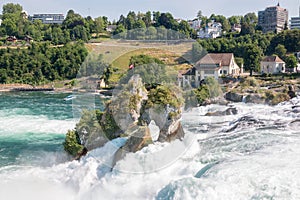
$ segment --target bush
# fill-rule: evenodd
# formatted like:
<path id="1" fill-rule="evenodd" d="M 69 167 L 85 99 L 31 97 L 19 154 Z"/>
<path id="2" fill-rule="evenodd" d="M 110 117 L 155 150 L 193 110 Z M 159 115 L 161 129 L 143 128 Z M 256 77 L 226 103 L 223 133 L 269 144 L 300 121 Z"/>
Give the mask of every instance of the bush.
<path id="1" fill-rule="evenodd" d="M 219 84 L 215 78 L 211 77 L 207 77 L 205 80 L 206 86 L 207 84 L 207 88 L 209 91 L 209 96 L 210 98 L 214 98 L 218 97 L 222 94 L 222 90 Z"/>
<path id="2" fill-rule="evenodd" d="M 194 90 L 194 93 L 199 104 L 201 104 L 205 102 L 206 100 L 210 98 L 210 93 L 207 85 L 203 85 L 198 88 Z"/>
<path id="3" fill-rule="evenodd" d="M 290 99 L 289 95 L 285 93 L 277 93 L 273 99 L 271 103 L 274 105 L 276 105 L 282 102 L 286 101 Z"/>
<path id="4" fill-rule="evenodd" d="M 72 130 L 73 131 L 69 130 L 66 135 L 65 142 L 63 143 L 64 147 L 64 150 L 70 154 L 71 155 L 75 157 L 76 156 L 82 152 L 84 148 L 84 146 L 80 144 L 80 140 L 78 135 L 76 131 Z"/>
<path id="5" fill-rule="evenodd" d="M 257 79 L 256 79 L 253 77 L 246 77 L 248 78 L 244 79 L 243 80 L 241 83 L 242 87 L 249 87 L 249 86 L 253 87 L 257 87 L 259 85 Z"/>

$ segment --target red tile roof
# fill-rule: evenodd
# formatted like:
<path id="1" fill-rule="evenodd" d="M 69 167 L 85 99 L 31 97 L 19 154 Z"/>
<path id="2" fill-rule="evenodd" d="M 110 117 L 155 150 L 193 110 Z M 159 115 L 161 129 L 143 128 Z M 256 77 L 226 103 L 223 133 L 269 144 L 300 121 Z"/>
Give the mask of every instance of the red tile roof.
<path id="1" fill-rule="evenodd" d="M 204 64 L 225 66 L 229 66 L 233 57 L 233 53 L 210 53 L 206 55 L 203 58 L 198 61 L 196 65 L 204 65 Z"/>
<path id="2" fill-rule="evenodd" d="M 284 61 L 277 56 L 269 56 L 265 57 L 262 61 L 263 62 L 273 62 L 280 63 L 284 63 Z"/>

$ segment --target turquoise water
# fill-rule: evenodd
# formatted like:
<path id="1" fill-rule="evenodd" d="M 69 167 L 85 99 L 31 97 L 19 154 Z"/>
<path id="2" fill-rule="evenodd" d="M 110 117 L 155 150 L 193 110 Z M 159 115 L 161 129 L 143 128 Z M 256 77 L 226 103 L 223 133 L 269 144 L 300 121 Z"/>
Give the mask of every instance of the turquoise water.
<path id="1" fill-rule="evenodd" d="M 62 94 L 35 92 L 29 92 L 25 93 L 22 92 L 18 93 L 2 93 L 0 96 L 0 167 L 11 165 L 46 165 L 58 161 L 54 160 L 45 162 L 45 155 L 51 155 L 56 158 L 61 156 L 53 156 L 59 154 L 64 155 L 62 144 L 64 140 L 64 131 L 69 128 L 71 129 L 74 124 L 72 109 L 72 102 L 66 102 L 62 99 L 68 94 Z"/>
<path id="2" fill-rule="evenodd" d="M 62 144 L 68 129 L 73 129 L 80 114 L 80 110 L 76 113 L 72 112 L 74 108 L 80 108 L 81 104 L 87 104 L 92 107 L 96 107 L 95 103 L 95 99 L 97 99 L 96 104 L 101 107 L 101 100 L 92 96 L 94 98 L 86 98 L 86 96 L 81 95 L 82 98 L 78 94 L 78 100 L 65 101 L 62 99 L 71 94 L 63 93 L 26 92 L 18 92 L 14 93 L 1 93 L 0 98 L 0 167 L 13 165 L 46 166 L 52 165 L 67 159 L 67 156 L 63 150 Z M 82 101 L 87 99 L 90 100 L 86 103 L 82 103 Z M 77 118 L 72 117 L 77 114 Z"/>
<path id="3" fill-rule="evenodd" d="M 237 103 L 233 103 L 227 106 L 213 105 L 195 108 L 183 113 L 182 122 L 186 135 L 182 141 L 178 140 L 170 143 L 154 143 L 135 153 L 129 153 L 111 169 L 115 153 L 126 141 L 124 138 L 118 138 L 90 152 L 79 161 L 69 159 L 63 150 L 62 144 L 67 130 L 75 126 L 80 108 L 101 107 L 101 100 L 93 95 L 82 95 L 71 101 L 62 101 L 68 94 L 34 93 L 4 93 L 0 97 L 0 199 L 11 200 L 27 199 L 32 200 L 51 200 L 55 199 L 72 200 L 127 199 L 204 199 L 300 199 L 300 156 L 300 134 L 299 130 L 300 108 L 300 97 L 276 106 Z M 206 116 L 207 112 L 223 111 L 232 106 L 237 107 L 238 115 L 220 116 Z"/>

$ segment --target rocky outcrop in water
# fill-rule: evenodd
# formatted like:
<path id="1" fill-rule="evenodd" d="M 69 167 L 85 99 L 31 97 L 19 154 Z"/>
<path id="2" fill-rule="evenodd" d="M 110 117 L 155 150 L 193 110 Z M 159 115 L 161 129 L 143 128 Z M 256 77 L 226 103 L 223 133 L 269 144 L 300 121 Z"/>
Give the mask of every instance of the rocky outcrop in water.
<path id="1" fill-rule="evenodd" d="M 266 124 L 262 121 L 254 118 L 255 117 L 249 116 L 244 116 L 233 122 L 233 123 L 230 128 L 227 129 L 223 132 L 230 132 L 243 129 L 244 128 L 254 128 L 252 127 L 258 128 L 266 126 L 264 125 Z"/>
<path id="2" fill-rule="evenodd" d="M 204 115 L 207 116 L 221 116 L 232 115 L 236 115 L 238 112 L 239 111 L 235 108 L 227 108 L 227 109 L 223 111 L 209 112 Z"/>
<path id="3" fill-rule="evenodd" d="M 101 147 L 109 140 L 120 137 L 128 137 L 126 144 L 117 151 L 116 155 L 115 162 L 124 157 L 127 152 L 134 152 L 138 151 L 157 140 L 160 142 L 169 142 L 178 139 L 182 139 L 184 136 L 184 132 L 180 121 L 181 117 L 181 109 L 183 105 L 183 101 L 174 85 L 172 86 L 155 85 L 146 89 L 140 77 L 138 76 L 133 76 L 126 85 L 115 89 L 114 96 L 110 102 L 106 104 L 106 109 L 102 112 L 98 111 L 94 112 L 89 111 L 85 111 L 80 121 L 76 126 L 76 133 L 78 136 L 81 145 L 90 151 L 90 150 Z M 151 130 L 149 127 L 152 121 L 159 129 L 158 137 L 154 138 Z"/>
<path id="4" fill-rule="evenodd" d="M 236 102 L 242 102 L 243 99 L 243 95 L 236 93 L 233 92 L 229 92 L 225 94 L 225 99 L 229 101 Z"/>
<path id="5" fill-rule="evenodd" d="M 290 98 L 295 98 L 297 96 L 293 86 L 291 85 L 290 84 L 288 88 L 289 88 L 288 94 Z"/>

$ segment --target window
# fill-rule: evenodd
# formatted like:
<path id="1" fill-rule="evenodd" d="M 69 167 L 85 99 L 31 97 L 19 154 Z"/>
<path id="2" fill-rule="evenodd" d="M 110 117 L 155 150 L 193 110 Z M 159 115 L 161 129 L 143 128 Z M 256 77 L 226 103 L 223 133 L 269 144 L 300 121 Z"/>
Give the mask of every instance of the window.
<path id="1" fill-rule="evenodd" d="M 227 70 L 223 70 L 223 74 L 227 74 Z"/>
<path id="2" fill-rule="evenodd" d="M 214 74 L 214 70 L 205 70 L 204 73 L 207 74 Z"/>

